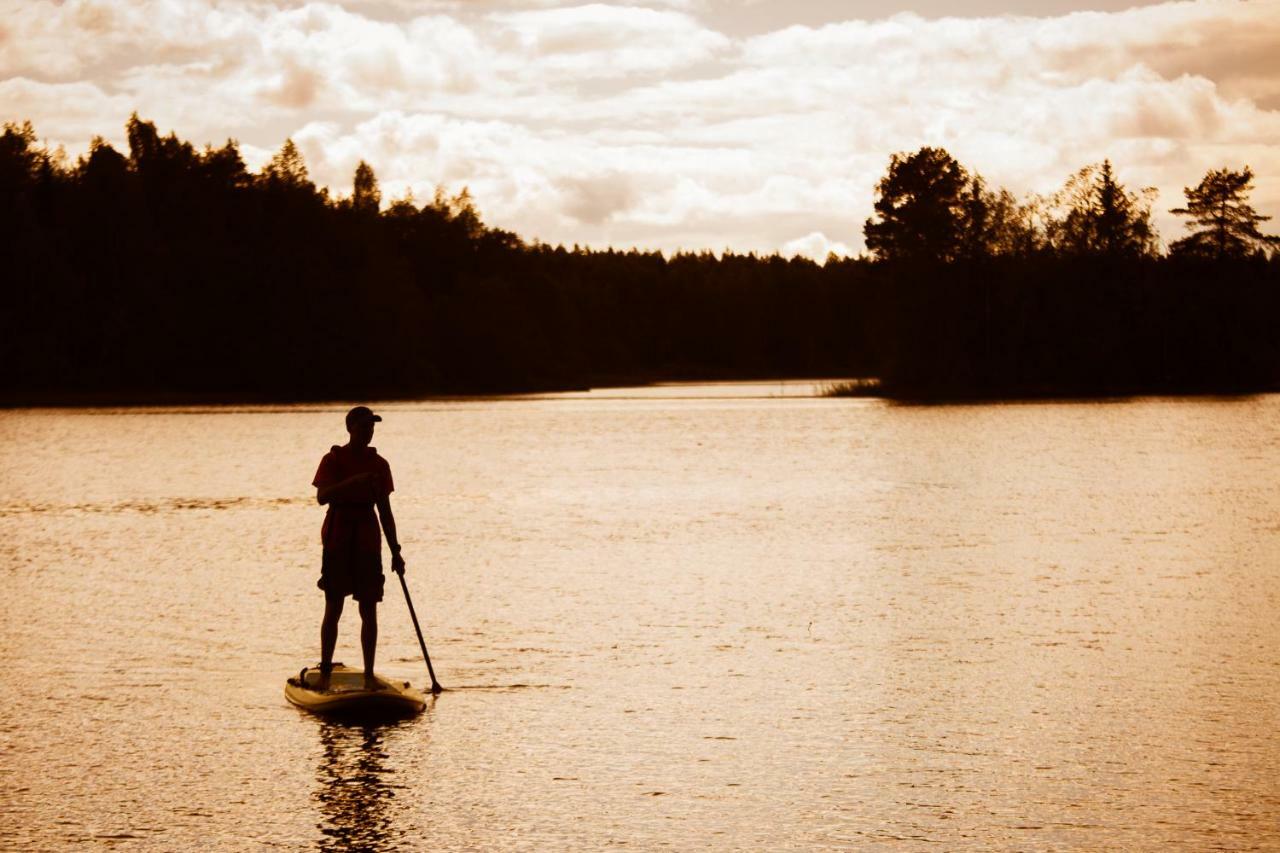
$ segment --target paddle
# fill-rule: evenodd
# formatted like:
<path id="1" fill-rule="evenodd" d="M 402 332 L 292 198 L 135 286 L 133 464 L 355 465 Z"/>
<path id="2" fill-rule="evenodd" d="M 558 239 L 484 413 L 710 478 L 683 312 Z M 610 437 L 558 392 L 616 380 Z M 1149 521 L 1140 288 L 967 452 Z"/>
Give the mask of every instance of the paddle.
<path id="1" fill-rule="evenodd" d="M 409 611 L 432 682 L 431 690 L 432 694 L 438 694 L 444 690 L 436 678 L 409 593 L 403 571 L 397 571 Z"/>

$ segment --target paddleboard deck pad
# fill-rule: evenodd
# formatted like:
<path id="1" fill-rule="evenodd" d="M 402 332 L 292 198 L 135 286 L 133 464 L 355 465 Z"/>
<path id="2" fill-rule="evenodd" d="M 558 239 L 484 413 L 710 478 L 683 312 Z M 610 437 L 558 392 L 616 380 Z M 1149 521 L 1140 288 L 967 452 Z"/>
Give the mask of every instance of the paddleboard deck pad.
<path id="1" fill-rule="evenodd" d="M 328 690 L 318 690 L 321 674 L 318 668 L 305 668 L 298 675 L 288 679 L 285 686 L 285 696 L 294 705 L 314 713 L 333 716 L 386 718 L 412 716 L 425 708 L 425 698 L 422 692 L 412 687 L 409 682 L 375 676 L 380 689 L 370 690 L 365 687 L 363 671 L 335 663 L 332 670 Z"/>

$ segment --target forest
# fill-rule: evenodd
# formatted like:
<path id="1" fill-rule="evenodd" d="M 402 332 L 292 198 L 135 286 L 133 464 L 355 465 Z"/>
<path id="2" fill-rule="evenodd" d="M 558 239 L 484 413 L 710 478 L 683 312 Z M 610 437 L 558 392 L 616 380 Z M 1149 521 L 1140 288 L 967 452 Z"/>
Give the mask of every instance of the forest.
<path id="1" fill-rule="evenodd" d="M 1164 247 L 1151 222 L 1152 191 L 1121 186 L 1110 162 L 1084 166 L 1053 196 L 1021 198 L 994 188 L 938 147 L 893 155 L 875 191 L 875 214 L 864 223 L 867 255 L 818 263 L 801 257 L 552 247 L 485 224 L 467 191 L 383 202 L 373 168 L 361 161 L 348 195 L 333 196 L 310 181 L 302 156 L 291 140 L 256 174 L 246 167 L 236 142 L 198 148 L 134 115 L 127 123 L 127 154 L 98 137 L 76 162 L 40 144 L 30 123 L 7 123 L 0 138 L 0 248 L 3 259 L 0 402 L 8 404 L 377 399 L 450 394 L 497 394 L 670 380 L 823 377 L 874 377 L 876 394 L 908 400 L 1188 393 L 1243 393 L 1280 388 L 1280 244 L 1248 201 L 1253 177 L 1247 166 L 1212 171 L 1186 193 L 1187 234 Z"/>

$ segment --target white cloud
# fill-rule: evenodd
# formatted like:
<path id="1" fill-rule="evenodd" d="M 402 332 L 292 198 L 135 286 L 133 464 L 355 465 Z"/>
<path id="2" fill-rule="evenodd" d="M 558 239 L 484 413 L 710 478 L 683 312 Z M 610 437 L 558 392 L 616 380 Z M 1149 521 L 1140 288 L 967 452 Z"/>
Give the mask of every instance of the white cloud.
<path id="1" fill-rule="evenodd" d="M 779 253 L 786 257 L 802 256 L 812 258 L 824 264 L 831 254 L 840 257 L 847 257 L 854 254 L 846 243 L 838 241 L 833 241 L 820 231 L 816 231 L 789 241 L 783 244 Z"/>
<path id="2" fill-rule="evenodd" d="M 0 117 L 3 121 L 33 120 L 38 135 L 51 141 L 54 145 L 63 144 L 71 151 L 87 149 L 89 140 L 95 135 L 110 136 L 112 130 L 123 122 L 117 120 L 104 128 L 103 115 L 127 115 L 131 107 L 127 99 L 108 94 L 95 84 L 88 82 L 50 83 L 18 77 L 0 80 L 0 101 L 6 114 Z M 57 104 L 60 109 L 46 113 L 49 104 Z"/>
<path id="3" fill-rule="evenodd" d="M 637 202 L 639 195 L 631 178 L 624 173 L 613 171 L 590 176 L 571 177 L 562 181 L 560 186 L 565 195 L 564 210 L 566 214 L 581 223 L 589 225 L 599 225 L 625 212 Z"/>
<path id="4" fill-rule="evenodd" d="M 501 54 L 503 70 L 524 75 L 571 75 L 577 78 L 611 77 L 646 72 L 666 72 L 711 58 L 731 45 L 727 36 L 705 28 L 689 15 L 634 6 L 615 6 L 598 3 L 582 6 L 490 15 L 488 20 L 497 26 L 496 42 L 509 48 Z"/>
<path id="5" fill-rule="evenodd" d="M 292 134 L 307 156 L 313 178 L 346 194 L 358 159 L 374 165 L 387 197 L 469 185 L 486 221 L 550 242 L 798 252 L 817 257 L 858 250 L 875 183 L 893 152 L 937 143 L 995 183 L 1020 192 L 1053 190 L 1078 166 L 1110 157 L 1128 183 L 1160 187 L 1159 224 L 1168 240 L 1181 230 L 1166 212 L 1208 168 L 1250 163 L 1259 177 L 1255 199 L 1266 213 L 1280 211 L 1280 0 L 1187 0 L 1110 13 L 1079 13 L 1053 18 L 928 19 L 911 14 L 732 38 L 725 5 L 678 0 L 627 3 L 350 0 L 344 2 L 171 0 L 0 0 L 0 103 L 6 120 L 32 119 L 39 133 L 77 152 L 97 133 L 119 141 L 124 120 L 132 110 L 198 143 L 239 137 L 249 163 L 258 164 Z"/>
<path id="6" fill-rule="evenodd" d="M 1260 52 L 1259 45 L 1280 43 L 1280 3 L 1229 3 L 1209 1 L 1166 4 L 1112 14 L 1080 13 L 1054 19 L 1011 18 L 926 20 L 910 14 L 874 22 L 850 22 L 816 29 L 793 28 L 746 41 L 743 48 L 744 63 L 775 73 L 781 68 L 834 101 L 827 114 L 878 114 L 879 131 L 858 146 L 879 145 L 883 151 L 906 150 L 924 144 L 944 144 L 966 164 L 1019 191 L 1049 191 L 1079 165 L 1111 157 L 1128 180 L 1161 188 L 1156 218 L 1164 231 L 1175 236 L 1179 226 L 1166 211 L 1181 202 L 1180 188 L 1221 163 L 1224 150 L 1235 152 L 1229 162 L 1240 165 L 1247 150 L 1264 153 L 1252 163 L 1266 189 L 1258 197 L 1273 209 L 1280 192 L 1280 114 L 1260 107 L 1250 96 L 1264 99 L 1280 79 L 1280 54 Z"/>

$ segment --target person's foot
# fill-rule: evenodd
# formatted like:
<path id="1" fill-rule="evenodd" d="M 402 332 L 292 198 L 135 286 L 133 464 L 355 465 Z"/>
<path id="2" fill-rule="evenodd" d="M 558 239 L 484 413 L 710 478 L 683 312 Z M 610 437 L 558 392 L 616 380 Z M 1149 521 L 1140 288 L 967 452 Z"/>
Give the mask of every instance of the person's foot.
<path id="1" fill-rule="evenodd" d="M 364 689 L 367 691 L 377 691 L 383 689 L 382 683 L 374 676 L 367 674 L 364 677 Z"/>
<path id="2" fill-rule="evenodd" d="M 322 662 L 318 668 L 318 677 L 313 689 L 318 692 L 324 693 L 330 690 L 332 668 L 333 664 L 326 664 Z"/>

